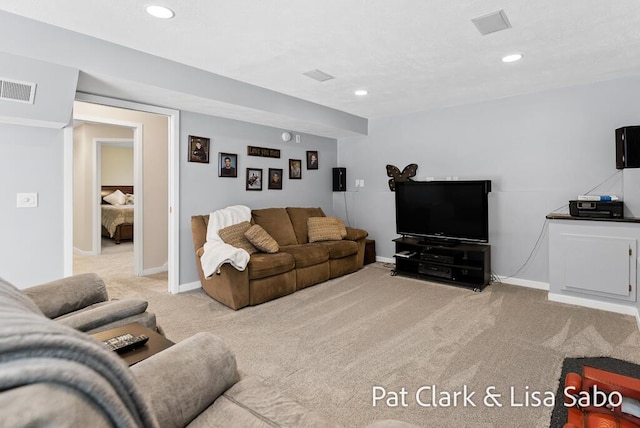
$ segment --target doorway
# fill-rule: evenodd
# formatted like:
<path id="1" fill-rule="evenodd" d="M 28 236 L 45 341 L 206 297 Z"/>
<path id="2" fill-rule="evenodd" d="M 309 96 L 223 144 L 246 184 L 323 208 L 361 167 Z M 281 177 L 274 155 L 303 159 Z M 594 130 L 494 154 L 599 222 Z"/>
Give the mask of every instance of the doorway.
<path id="1" fill-rule="evenodd" d="M 98 255 L 102 253 L 104 247 L 111 247 L 125 243 L 133 244 L 133 239 L 136 187 L 134 183 L 139 175 L 135 160 L 134 140 L 133 136 L 135 129 L 124 128 L 131 133 L 131 138 L 94 138 L 95 151 L 96 157 L 94 165 L 97 185 L 93 192 L 95 212 L 93 223 L 93 245 Z M 125 203 L 117 205 L 109 204 L 110 199 Z M 133 255 L 133 245 L 127 245 Z M 137 273 L 139 269 L 135 265 L 133 271 Z"/>
<path id="2" fill-rule="evenodd" d="M 169 293 L 179 292 L 179 279 L 177 251 L 179 241 L 177 200 L 178 178 L 178 134 L 179 112 L 172 110 L 84 94 L 77 94 L 74 110 L 74 119 L 92 123 L 107 124 L 133 129 L 135 208 L 134 233 L 135 275 L 139 276 L 167 272 Z M 74 179 L 68 171 L 74 168 L 65 167 L 65 276 L 73 273 L 74 222 L 69 219 L 80 215 L 74 208 Z M 91 225 L 97 224 L 99 200 L 97 173 L 94 168 L 91 192 L 94 201 L 89 218 L 94 220 Z M 74 165 L 74 133 L 67 128 L 65 132 L 65 165 Z M 99 235 L 93 227 L 92 232 L 93 249 L 98 248 Z M 98 141 L 95 142 L 94 157 L 99 157 Z M 153 119 L 161 125 L 155 126 L 158 131 L 154 134 Z M 149 173 L 158 174 L 160 178 L 149 177 Z M 161 131 L 164 138 L 158 137 Z"/>

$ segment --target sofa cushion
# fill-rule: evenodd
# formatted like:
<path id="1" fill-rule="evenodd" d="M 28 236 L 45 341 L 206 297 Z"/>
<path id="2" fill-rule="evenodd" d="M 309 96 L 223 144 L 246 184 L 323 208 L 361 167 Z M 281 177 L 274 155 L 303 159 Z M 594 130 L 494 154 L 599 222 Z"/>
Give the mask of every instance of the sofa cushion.
<path id="1" fill-rule="evenodd" d="M 248 252 L 250 255 L 258 251 L 256 248 L 244 235 L 251 226 L 250 222 L 246 221 L 218 230 L 218 233 L 221 239 L 226 243 L 235 247 L 241 248 Z"/>
<path id="2" fill-rule="evenodd" d="M 97 303 L 80 310 L 55 318 L 56 321 L 69 326 L 78 330 L 86 332 L 116 321 L 125 319 L 145 312 L 148 306 L 148 302 L 142 299 L 133 298 L 129 298 L 124 300 L 115 300 Z"/>
<path id="3" fill-rule="evenodd" d="M 192 422 L 193 427 L 231 426 L 260 428 L 277 427 L 336 428 L 341 426 L 327 419 L 316 412 L 283 395 L 276 389 L 256 377 L 245 377 L 226 391 L 213 405 Z"/>
<path id="4" fill-rule="evenodd" d="M 288 253 L 294 257 L 296 270 L 297 269 L 318 264 L 329 261 L 329 252 L 327 248 L 323 246 L 312 244 L 303 244 L 301 245 L 297 245 L 281 247 L 280 251 Z"/>
<path id="5" fill-rule="evenodd" d="M 266 209 L 252 210 L 252 216 L 254 223 L 260 225 L 270 235 L 275 239 L 280 246 L 290 245 L 294 245 L 298 243 L 294 229 L 288 214 L 285 208 L 266 208 Z"/>
<path id="6" fill-rule="evenodd" d="M 295 261 L 293 256 L 288 253 L 279 252 L 279 253 L 270 254 L 266 253 L 256 253 L 252 255 L 248 265 L 248 274 L 250 280 L 263 278 L 288 272 L 295 268 Z"/>
<path id="7" fill-rule="evenodd" d="M 270 253 L 277 253 L 279 249 L 279 245 L 261 226 L 257 225 L 253 225 L 246 231 L 244 235 L 249 242 L 255 246 L 259 250 L 263 252 Z"/>
<path id="8" fill-rule="evenodd" d="M 346 228 L 347 236 L 346 234 L 346 239 L 350 240 L 355 241 L 366 238 L 368 236 L 368 232 L 366 230 L 349 227 Z"/>
<path id="9" fill-rule="evenodd" d="M 183 427 L 196 418 L 227 390 L 235 384 L 240 378 L 235 357 L 230 347 L 218 337 L 208 332 L 200 332 L 142 361 L 130 368 L 136 378 L 140 389 L 146 392 L 149 400 L 153 404 L 158 422 L 160 427 Z"/>
<path id="10" fill-rule="evenodd" d="M 317 245 L 321 245 L 329 250 L 330 259 L 336 259 L 345 257 L 357 254 L 358 250 L 358 244 L 354 241 L 342 240 L 340 241 L 328 241 L 318 242 Z"/>
<path id="11" fill-rule="evenodd" d="M 290 218 L 291 223 L 292 223 L 298 244 L 303 244 L 308 243 L 307 219 L 310 217 L 324 217 L 325 215 L 321 208 L 311 208 L 289 207 L 286 210 Z"/>
<path id="12" fill-rule="evenodd" d="M 52 281 L 22 290 L 24 294 L 30 298 L 40 309 L 45 316 L 53 319 L 68 313 L 71 313 L 89 306 L 93 304 L 109 300 L 105 284 L 101 277 L 94 273 L 86 273 Z"/>
<path id="13" fill-rule="evenodd" d="M 343 236 L 342 235 L 341 229 L 336 219 L 332 217 L 311 217 L 307 219 L 308 239 L 310 243 L 321 241 L 327 241 L 342 240 Z"/>

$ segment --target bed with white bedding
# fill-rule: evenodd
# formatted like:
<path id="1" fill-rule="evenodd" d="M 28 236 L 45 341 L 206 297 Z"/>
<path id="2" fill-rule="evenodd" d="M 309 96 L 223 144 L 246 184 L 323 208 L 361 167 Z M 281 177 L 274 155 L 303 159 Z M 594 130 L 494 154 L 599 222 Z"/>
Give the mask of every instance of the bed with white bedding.
<path id="1" fill-rule="evenodd" d="M 102 235 L 111 238 L 117 244 L 125 240 L 133 240 L 134 214 L 134 201 L 133 186 L 102 186 L 101 195 L 102 204 L 101 211 Z"/>

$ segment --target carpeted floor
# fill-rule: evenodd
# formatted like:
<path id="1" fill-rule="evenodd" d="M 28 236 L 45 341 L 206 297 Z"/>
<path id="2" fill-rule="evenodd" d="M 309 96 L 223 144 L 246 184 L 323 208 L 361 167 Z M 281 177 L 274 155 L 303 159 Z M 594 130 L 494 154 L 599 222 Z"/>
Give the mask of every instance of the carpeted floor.
<path id="1" fill-rule="evenodd" d="M 244 372 L 260 376 L 292 398 L 347 427 L 361 427 L 375 420 L 393 418 L 423 426 L 526 427 L 549 427 L 552 407 L 522 407 L 525 393 L 535 391 L 556 391 L 565 357 L 610 356 L 640 364 L 640 336 L 634 317 L 546 301 L 546 292 L 498 283 L 478 293 L 465 289 L 399 277 L 391 277 L 388 268 L 379 263 L 368 265 L 359 272 L 314 286 L 265 304 L 236 311 L 229 309 L 210 298 L 201 289 L 173 296 L 167 293 L 166 275 L 138 278 L 131 277 L 132 268 L 117 259 L 128 257 L 123 245 L 105 249 L 102 257 L 76 257 L 75 272 L 94 271 L 105 277 L 111 297 L 139 296 L 148 300 L 168 338 L 179 341 L 199 331 L 210 331 L 222 337 L 235 351 L 239 367 Z M 472 395 L 466 406 L 462 398 L 454 405 L 440 399 L 465 388 Z M 420 387 L 436 387 L 436 407 L 432 404 L 430 391 L 424 389 L 419 398 L 430 407 L 420 405 L 415 396 Z M 373 405 L 373 387 L 383 387 L 388 394 Z M 500 397 L 485 400 L 487 387 Z M 401 399 L 403 388 L 406 393 L 404 407 Z"/>

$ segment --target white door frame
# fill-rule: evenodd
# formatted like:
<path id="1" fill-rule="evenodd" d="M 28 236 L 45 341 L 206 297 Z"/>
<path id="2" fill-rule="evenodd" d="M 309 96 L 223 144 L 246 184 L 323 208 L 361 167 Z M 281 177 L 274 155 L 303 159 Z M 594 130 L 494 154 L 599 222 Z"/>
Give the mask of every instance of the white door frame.
<path id="1" fill-rule="evenodd" d="M 133 148 L 133 184 L 135 194 L 142 191 L 142 177 L 139 171 L 142 165 L 141 158 L 141 139 L 120 138 L 107 138 L 97 137 L 93 139 L 93 152 L 94 156 L 93 161 L 93 181 L 94 185 L 93 198 L 94 215 L 93 218 L 93 239 L 92 252 L 95 256 L 101 254 L 101 211 L 100 207 L 102 202 L 100 196 L 102 187 L 102 149 L 104 145 L 116 145 L 129 148 Z M 134 272 L 136 276 L 140 276 L 138 262 L 143 259 L 134 256 Z M 140 224 L 143 228 L 142 217 L 136 218 L 136 213 L 134 209 L 134 224 Z M 131 129 L 134 133 L 138 131 L 142 134 L 142 123 L 137 128 Z M 136 244 L 136 238 L 134 235 L 134 254 L 139 253 L 135 250 Z"/>
<path id="2" fill-rule="evenodd" d="M 168 291 L 173 294 L 180 292 L 179 283 L 179 201 L 178 197 L 179 189 L 179 134 L 180 112 L 176 110 L 77 92 L 75 100 L 79 101 L 153 113 L 168 116 L 168 193 Z M 64 133 L 64 161 L 66 173 L 64 177 L 65 189 L 64 204 L 65 220 L 63 224 L 65 238 L 63 242 L 64 248 L 64 264 L 65 276 L 71 275 L 73 271 L 73 243 L 71 238 L 73 234 L 73 181 L 72 177 L 73 165 L 73 132 L 67 127 Z"/>

